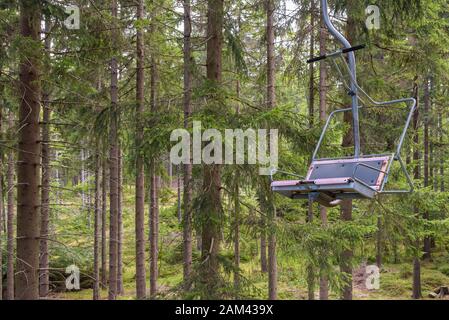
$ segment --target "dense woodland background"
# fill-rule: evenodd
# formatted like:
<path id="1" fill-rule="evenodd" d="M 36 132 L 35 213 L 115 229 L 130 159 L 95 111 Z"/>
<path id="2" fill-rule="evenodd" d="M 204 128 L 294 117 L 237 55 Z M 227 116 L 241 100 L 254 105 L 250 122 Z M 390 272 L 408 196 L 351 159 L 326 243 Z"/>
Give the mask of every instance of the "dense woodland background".
<path id="1" fill-rule="evenodd" d="M 368 48 L 357 52 L 359 82 L 377 101 L 414 96 L 419 102 L 403 153 L 417 189 L 406 197 L 382 197 L 372 201 L 346 201 L 341 208 L 326 209 L 276 196 L 269 190 L 269 177 L 259 176 L 257 165 L 197 165 L 171 166 L 169 160 L 170 132 L 177 128 L 191 129 L 193 119 L 202 121 L 203 128 L 276 128 L 280 130 L 280 169 L 304 175 L 327 113 L 350 105 L 339 75 L 325 62 L 308 66 L 306 59 L 340 48 L 323 27 L 318 0 L 198 0 L 100 0 L 60 1 L 2 0 L 0 4 L 0 187 L 1 291 L 3 299 L 183 299 L 396 299 L 425 298 L 437 287 L 449 285 L 448 148 L 449 5 L 447 0 L 330 0 L 332 20 L 354 45 L 365 43 Z M 362 144 L 365 155 L 391 149 L 405 120 L 400 112 L 384 109 L 380 112 L 362 112 Z M 352 153 L 349 118 L 336 120 L 322 156 L 339 156 Z M 74 264 L 81 269 L 81 291 L 65 292 L 65 267 Z M 370 291 L 364 287 L 364 265 L 381 266 L 380 290 Z M 65 6 L 73 4 L 80 8 L 80 30 L 65 28 Z M 380 6 L 380 30 L 367 30 L 365 8 L 372 4 Z M 405 186 L 405 179 L 393 168 L 391 187 Z"/>

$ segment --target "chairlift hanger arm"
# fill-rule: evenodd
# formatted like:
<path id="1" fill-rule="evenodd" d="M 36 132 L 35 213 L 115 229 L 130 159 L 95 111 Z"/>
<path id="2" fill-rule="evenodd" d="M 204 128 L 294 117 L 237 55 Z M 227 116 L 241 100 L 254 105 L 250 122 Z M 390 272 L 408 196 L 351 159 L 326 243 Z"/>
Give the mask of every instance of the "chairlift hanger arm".
<path id="1" fill-rule="evenodd" d="M 363 49 L 367 46 L 363 44 L 361 45 L 360 45 L 348 48 L 344 48 L 332 53 L 326 54 L 321 56 L 310 58 L 312 59 L 307 60 L 307 63 L 313 63 L 319 61 L 324 60 L 328 58 L 339 56 L 342 54 L 343 54 L 359 50 Z"/>
<path id="2" fill-rule="evenodd" d="M 321 0 L 321 6 L 324 23 L 329 31 L 341 44 L 344 48 L 348 54 L 348 61 L 351 77 L 356 82 L 357 78 L 356 73 L 356 61 L 354 52 L 353 47 L 343 34 L 339 32 L 333 24 L 330 18 L 328 10 L 328 0 Z M 351 100 L 352 115 L 354 150 L 354 157 L 360 157 L 360 129 L 358 109 L 358 98 L 357 87 L 355 83 L 351 83 L 351 88 L 350 92 Z"/>

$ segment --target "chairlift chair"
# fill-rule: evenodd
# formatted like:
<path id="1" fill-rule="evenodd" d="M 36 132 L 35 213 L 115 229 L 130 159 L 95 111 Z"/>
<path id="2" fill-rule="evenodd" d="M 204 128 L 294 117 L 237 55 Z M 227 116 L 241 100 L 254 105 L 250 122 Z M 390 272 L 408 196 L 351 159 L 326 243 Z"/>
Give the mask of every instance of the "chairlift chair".
<path id="1" fill-rule="evenodd" d="M 271 187 L 272 191 L 293 199 L 306 199 L 317 202 L 324 206 L 329 207 L 338 206 L 343 199 L 373 199 L 379 194 L 401 194 L 413 192 L 413 184 L 401 156 L 401 151 L 416 105 L 416 98 L 407 98 L 382 102 L 378 102 L 373 99 L 358 85 L 356 75 L 356 63 L 354 51 L 364 49 L 363 45 L 352 47 L 348 40 L 334 27 L 329 17 L 327 0 L 321 0 L 323 15 L 326 26 L 332 35 L 341 42 L 344 48 L 335 52 L 307 60 L 308 64 L 330 58 L 347 87 L 352 100 L 351 108 L 336 110 L 330 114 L 324 127 L 320 138 L 313 154 L 311 164 L 305 178 L 293 174 L 273 169 L 271 176 Z M 386 107 L 403 103 L 410 105 L 407 119 L 398 143 L 395 153 L 375 155 L 362 155 L 360 149 L 360 139 L 359 108 Z M 352 112 L 352 123 L 354 142 L 354 155 L 346 158 L 318 159 L 317 155 L 332 119 L 339 113 Z M 394 161 L 398 161 L 410 187 L 408 190 L 385 190 L 392 165 Z M 349 76 L 350 84 L 345 83 L 342 70 L 335 61 L 336 58 L 341 58 Z M 273 176 L 278 173 L 291 175 L 301 179 L 274 181 Z M 370 106 L 360 106 L 359 101 L 363 103 L 362 95 L 367 98 L 371 104 Z M 344 58 L 347 53 L 348 63 Z"/>

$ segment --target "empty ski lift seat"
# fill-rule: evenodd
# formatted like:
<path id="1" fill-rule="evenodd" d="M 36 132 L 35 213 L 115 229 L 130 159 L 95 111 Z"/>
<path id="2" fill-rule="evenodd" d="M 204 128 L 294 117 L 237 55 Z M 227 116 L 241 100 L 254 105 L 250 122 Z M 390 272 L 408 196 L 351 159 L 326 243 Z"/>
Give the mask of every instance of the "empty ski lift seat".
<path id="1" fill-rule="evenodd" d="M 307 199 L 316 201 L 325 206 L 330 207 L 337 205 L 343 199 L 372 199 L 382 190 L 388 176 L 391 161 L 393 160 L 393 155 L 385 155 L 383 156 L 373 156 L 345 159 L 337 159 L 329 160 L 325 159 L 313 161 L 304 180 L 273 181 L 271 185 L 272 191 L 279 193 L 292 199 Z"/>

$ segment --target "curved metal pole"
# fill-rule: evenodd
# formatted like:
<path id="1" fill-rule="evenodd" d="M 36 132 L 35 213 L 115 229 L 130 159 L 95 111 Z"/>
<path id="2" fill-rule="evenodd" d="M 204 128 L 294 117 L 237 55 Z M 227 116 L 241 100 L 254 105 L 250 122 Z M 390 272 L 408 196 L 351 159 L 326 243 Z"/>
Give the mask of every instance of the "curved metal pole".
<path id="1" fill-rule="evenodd" d="M 359 125 L 358 102 L 358 89 L 356 83 L 356 63 L 355 56 L 354 52 L 348 52 L 348 60 L 351 76 L 351 90 L 350 94 L 352 99 L 351 110 L 352 108 L 353 122 L 354 153 L 355 158 L 360 156 L 360 130 Z M 351 44 L 349 42 L 334 26 L 330 20 L 328 9 L 328 0 L 321 0 L 322 11 L 325 24 L 331 34 L 339 40 L 345 48 L 351 48 Z"/>

